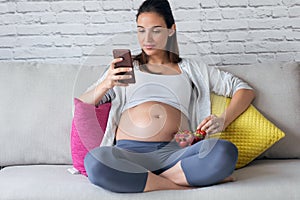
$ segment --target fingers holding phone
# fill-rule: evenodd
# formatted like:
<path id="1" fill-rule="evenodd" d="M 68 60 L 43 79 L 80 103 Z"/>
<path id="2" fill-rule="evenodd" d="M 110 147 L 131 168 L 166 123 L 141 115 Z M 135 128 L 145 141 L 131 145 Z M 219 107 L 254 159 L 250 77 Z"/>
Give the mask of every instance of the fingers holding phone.
<path id="1" fill-rule="evenodd" d="M 128 79 L 132 79 L 132 75 L 131 73 L 133 68 L 131 67 L 116 67 L 116 64 L 122 62 L 123 60 L 123 58 L 118 58 L 113 60 L 117 60 L 113 67 L 113 75 L 114 73 L 113 79 L 119 87 L 120 86 L 129 86 L 127 85 L 130 83 L 126 82 Z"/>
<path id="2" fill-rule="evenodd" d="M 116 75 L 123 75 L 119 77 L 118 82 L 127 84 L 131 84 L 135 83 L 135 78 L 133 68 L 133 64 L 130 50 L 128 49 L 114 49 L 113 51 L 113 55 L 115 59 L 118 59 L 118 61 L 114 63 L 114 68 L 117 72 Z M 127 69 L 122 69 L 122 68 L 126 68 Z"/>
<path id="3" fill-rule="evenodd" d="M 123 60 L 122 58 L 115 58 L 117 59 L 113 59 L 108 70 L 106 77 L 104 81 L 107 88 L 112 88 L 115 86 L 128 86 L 128 83 L 122 83 L 121 81 L 126 79 L 130 79 L 131 77 L 131 75 L 127 74 L 128 72 L 132 71 L 132 68 L 128 67 L 116 68 L 115 65 Z"/>

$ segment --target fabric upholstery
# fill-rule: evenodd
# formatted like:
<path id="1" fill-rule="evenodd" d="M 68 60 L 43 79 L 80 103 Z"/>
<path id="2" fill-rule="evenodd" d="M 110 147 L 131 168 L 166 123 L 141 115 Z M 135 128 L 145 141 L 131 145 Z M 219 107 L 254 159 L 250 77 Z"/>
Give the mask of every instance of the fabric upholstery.
<path id="1" fill-rule="evenodd" d="M 53 164 L 61 163 L 66 164 L 72 164 L 70 142 L 70 138 L 73 104 L 72 104 L 74 96 L 79 96 L 90 85 L 98 79 L 104 69 L 97 67 L 85 67 L 65 65 L 59 65 L 40 63 L 27 63 L 5 62 L 0 64 L 0 89 L 2 98 L 0 98 L 0 166 L 20 164 L 38 164 L 42 163 Z M 228 71 L 238 76 L 248 82 L 256 91 L 256 98 L 253 104 L 264 116 L 286 133 L 285 137 L 265 152 L 261 157 L 276 158 L 300 158 L 300 149 L 298 145 L 300 142 L 300 133 L 298 127 L 300 112 L 300 98 L 299 64 L 269 63 L 271 64 L 261 64 L 250 66 L 234 66 L 222 67 L 222 70 Z"/>
<path id="2" fill-rule="evenodd" d="M 73 97 L 83 92 L 92 82 L 96 80 L 101 72 L 99 68 L 91 67 L 82 67 L 74 65 L 60 65 L 41 63 L 25 63 L 10 62 L 6 63 L 0 63 L 0 89 L 1 93 L 0 104 L 0 166 L 24 164 L 72 164 L 70 145 L 70 131 L 71 129 Z"/>
<path id="3" fill-rule="evenodd" d="M 8 167 L 0 170 L 0 186 L 1 200 L 22 199 L 34 200 L 37 199 L 50 200 L 54 199 L 59 200 L 71 199 L 82 200 L 98 199 L 123 200 L 139 200 L 168 199 L 176 200 L 189 199 L 193 200 L 204 199 L 217 200 L 221 199 L 240 200 L 240 199 L 247 200 L 259 199 L 270 200 L 291 199 L 295 200 L 300 199 L 300 192 L 299 188 L 300 176 L 299 170 L 300 166 L 300 160 L 256 160 L 247 167 L 237 170 L 233 174 L 237 181 L 208 187 L 188 190 L 176 190 L 160 191 L 137 194 L 120 194 L 107 191 L 90 183 L 86 177 L 81 175 L 72 175 L 66 170 L 71 167 L 70 165 L 64 166 L 43 165 L 41 166 L 22 166 Z"/>

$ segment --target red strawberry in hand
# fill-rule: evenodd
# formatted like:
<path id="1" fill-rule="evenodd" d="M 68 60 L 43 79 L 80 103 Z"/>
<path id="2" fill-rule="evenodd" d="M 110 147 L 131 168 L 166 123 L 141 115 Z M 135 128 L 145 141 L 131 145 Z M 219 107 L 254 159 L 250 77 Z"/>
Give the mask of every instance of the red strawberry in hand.
<path id="1" fill-rule="evenodd" d="M 198 128 L 194 134 L 194 140 L 192 144 L 194 144 L 204 139 L 206 138 L 204 137 L 208 134 L 206 132 L 199 129 Z"/>
<path id="2" fill-rule="evenodd" d="M 184 131 L 178 131 L 175 135 L 175 140 L 178 144 L 181 147 L 185 147 L 191 145 L 194 139 L 194 136 L 190 131 L 186 130 Z"/>

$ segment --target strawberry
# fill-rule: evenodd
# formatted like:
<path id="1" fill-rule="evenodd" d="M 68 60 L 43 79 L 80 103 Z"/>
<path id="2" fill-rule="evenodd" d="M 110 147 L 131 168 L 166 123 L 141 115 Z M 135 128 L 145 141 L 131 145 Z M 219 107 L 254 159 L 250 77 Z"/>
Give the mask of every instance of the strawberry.
<path id="1" fill-rule="evenodd" d="M 204 139 L 206 139 L 205 138 L 207 134 L 206 132 L 199 129 L 196 130 L 196 131 L 192 133 L 192 132 L 187 130 L 183 131 L 178 131 L 175 135 L 175 140 L 178 144 L 182 148 L 196 143 Z"/>
<path id="2" fill-rule="evenodd" d="M 206 132 L 199 129 L 197 129 L 195 133 L 196 136 L 199 136 L 204 138 L 205 137 L 207 133 Z"/>
<path id="3" fill-rule="evenodd" d="M 197 129 L 194 133 L 194 141 L 191 143 L 194 144 L 204 139 L 206 138 L 204 137 L 208 134 L 206 132 L 199 129 Z"/>
<path id="4" fill-rule="evenodd" d="M 175 135 L 175 140 L 178 144 L 181 147 L 185 147 L 191 145 L 194 139 L 194 135 L 190 131 L 186 130 L 184 131 L 178 131 Z"/>

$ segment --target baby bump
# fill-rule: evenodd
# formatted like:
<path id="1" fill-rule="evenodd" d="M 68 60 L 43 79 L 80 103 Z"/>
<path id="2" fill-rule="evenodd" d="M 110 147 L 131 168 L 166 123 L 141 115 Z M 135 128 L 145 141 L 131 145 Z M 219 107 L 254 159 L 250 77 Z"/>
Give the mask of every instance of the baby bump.
<path id="1" fill-rule="evenodd" d="M 185 116 L 177 109 L 163 103 L 151 101 L 139 105 L 129 109 L 123 112 L 120 121 L 117 132 L 117 139 L 132 139 L 146 141 L 170 141 L 175 133 L 180 129 L 187 129 L 187 120 Z"/>

